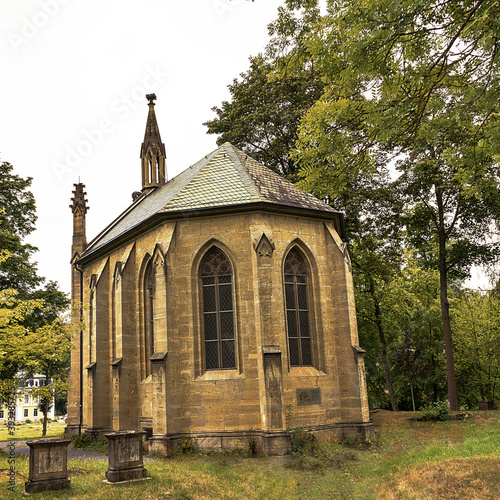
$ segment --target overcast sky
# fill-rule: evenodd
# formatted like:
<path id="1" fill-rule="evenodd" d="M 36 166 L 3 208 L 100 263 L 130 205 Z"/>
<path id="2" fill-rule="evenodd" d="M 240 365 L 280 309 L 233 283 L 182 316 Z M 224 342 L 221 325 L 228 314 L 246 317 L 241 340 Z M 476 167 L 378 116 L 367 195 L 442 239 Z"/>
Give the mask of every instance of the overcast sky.
<path id="1" fill-rule="evenodd" d="M 13 164 L 15 173 L 33 178 L 32 190 L 37 202 L 37 230 L 28 240 L 40 249 L 35 256 L 41 275 L 59 282 L 62 290 L 69 292 L 72 225 L 72 215 L 69 208 L 73 186 L 80 179 L 86 186 L 90 209 L 87 215 L 87 236 L 89 241 L 130 204 L 132 192 L 141 189 L 139 156 L 148 110 L 145 94 L 154 92 L 158 96 L 155 109 L 163 141 L 166 147 L 168 176 L 171 178 L 216 148 L 215 136 L 207 135 L 203 122 L 214 117 L 211 108 L 229 98 L 227 85 L 249 67 L 248 58 L 261 52 L 268 41 L 267 24 L 274 19 L 283 0 L 187 0 L 0 0 L 0 53 L 1 57 L 0 100 L 0 159 Z"/>
<path id="2" fill-rule="evenodd" d="M 12 163 L 16 174 L 33 177 L 32 189 L 37 201 L 38 229 L 28 240 L 40 249 L 35 256 L 41 275 L 60 284 L 62 290 L 69 292 L 72 225 L 72 215 L 69 208 L 73 186 L 80 179 L 86 186 L 90 210 L 87 215 L 87 236 L 89 241 L 130 204 L 132 192 L 141 189 L 140 162 L 139 157 L 147 115 L 146 93 L 157 93 L 156 113 L 167 156 L 167 172 L 170 179 L 216 148 L 215 136 L 207 135 L 203 122 L 214 117 L 211 108 L 229 98 L 227 85 L 249 66 L 248 58 L 261 52 L 268 41 L 267 24 L 276 18 L 278 8 L 285 0 L 190 0 L 0 0 L 0 160 Z M 479 285 L 476 279 L 472 286 L 487 286 L 485 279 Z"/>

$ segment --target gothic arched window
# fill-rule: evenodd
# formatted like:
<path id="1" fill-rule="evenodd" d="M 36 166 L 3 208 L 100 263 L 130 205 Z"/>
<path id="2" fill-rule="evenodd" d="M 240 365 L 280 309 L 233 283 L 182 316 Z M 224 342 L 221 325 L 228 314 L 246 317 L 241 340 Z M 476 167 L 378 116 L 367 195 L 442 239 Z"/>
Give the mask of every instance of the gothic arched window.
<path id="1" fill-rule="evenodd" d="M 144 355 L 145 377 L 149 376 L 150 372 L 150 365 L 149 358 L 154 354 L 154 311 L 155 289 L 155 276 L 153 263 L 151 258 L 146 268 L 144 279 L 144 337 L 143 341 L 144 351 Z"/>
<path id="2" fill-rule="evenodd" d="M 236 369 L 233 296 L 233 276 L 232 267 L 228 257 L 223 251 L 214 246 L 206 254 L 201 264 L 200 273 L 202 289 L 205 366 L 205 370 L 230 369 Z"/>
<path id="3" fill-rule="evenodd" d="M 299 252 L 297 248 L 293 248 L 288 254 L 285 260 L 284 271 L 285 293 L 288 338 L 290 366 L 312 366 L 311 340 L 308 301 L 308 273 L 306 265 L 302 256 Z"/>

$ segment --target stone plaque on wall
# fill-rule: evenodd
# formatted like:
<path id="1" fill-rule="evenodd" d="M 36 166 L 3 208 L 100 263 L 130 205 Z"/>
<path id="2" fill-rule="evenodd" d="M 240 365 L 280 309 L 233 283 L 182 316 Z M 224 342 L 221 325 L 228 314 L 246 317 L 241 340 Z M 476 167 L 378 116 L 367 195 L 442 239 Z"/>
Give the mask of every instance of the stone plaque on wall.
<path id="1" fill-rule="evenodd" d="M 296 390 L 297 398 L 297 404 L 301 405 L 306 404 L 321 404 L 321 388 L 302 388 Z"/>

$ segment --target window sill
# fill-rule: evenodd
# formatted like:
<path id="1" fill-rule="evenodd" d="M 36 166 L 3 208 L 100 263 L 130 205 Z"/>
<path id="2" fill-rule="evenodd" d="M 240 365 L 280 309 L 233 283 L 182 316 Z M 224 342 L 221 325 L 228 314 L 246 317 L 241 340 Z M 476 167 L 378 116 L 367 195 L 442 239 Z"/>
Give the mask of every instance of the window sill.
<path id="1" fill-rule="evenodd" d="M 290 367 L 290 368 L 289 372 L 290 376 L 304 377 L 305 376 L 312 376 L 316 377 L 321 376 L 326 376 L 326 373 L 320 371 L 314 367 L 310 366 L 305 366 L 303 367 Z"/>
<path id="2" fill-rule="evenodd" d="M 242 373 L 240 373 L 236 370 L 220 370 L 206 371 L 201 375 L 195 378 L 196 381 L 205 381 L 220 380 L 224 380 L 243 379 L 244 377 Z"/>

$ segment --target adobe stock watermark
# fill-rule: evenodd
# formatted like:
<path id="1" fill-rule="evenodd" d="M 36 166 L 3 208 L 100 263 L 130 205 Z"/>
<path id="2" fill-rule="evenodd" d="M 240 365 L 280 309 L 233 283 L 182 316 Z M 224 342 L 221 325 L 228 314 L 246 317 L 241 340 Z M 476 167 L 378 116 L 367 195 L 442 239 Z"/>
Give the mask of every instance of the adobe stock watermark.
<path id="1" fill-rule="evenodd" d="M 95 149 L 104 142 L 105 137 L 115 131 L 117 120 L 123 121 L 130 115 L 131 111 L 141 104 L 144 104 L 146 94 L 154 90 L 165 80 L 169 73 L 162 70 L 157 64 L 155 68 L 147 67 L 146 74 L 143 78 L 141 84 L 136 85 L 128 93 L 123 93 L 116 99 L 112 102 L 110 107 L 113 114 L 103 118 L 92 128 L 83 130 L 81 139 L 73 145 L 66 147 L 66 155 L 63 161 L 57 161 L 52 164 L 52 168 L 59 182 L 65 174 L 71 173 L 82 164 L 85 158 L 92 154 Z"/>
<path id="2" fill-rule="evenodd" d="M 38 4 L 40 8 L 30 17 L 23 17 L 21 21 L 21 27 L 18 33 L 10 32 L 6 35 L 14 51 L 19 52 L 23 46 L 27 44 L 40 33 L 41 30 L 47 26 L 51 19 L 55 17 L 59 12 L 61 7 L 71 2 L 73 0 L 39 0 Z"/>
<path id="3" fill-rule="evenodd" d="M 248 0 L 213 0 L 212 5 L 218 16 L 220 20 L 224 20 L 225 16 L 229 13 L 233 12 L 240 5 L 244 2 L 250 1 Z M 255 0 L 251 0 L 252 2 Z"/>

